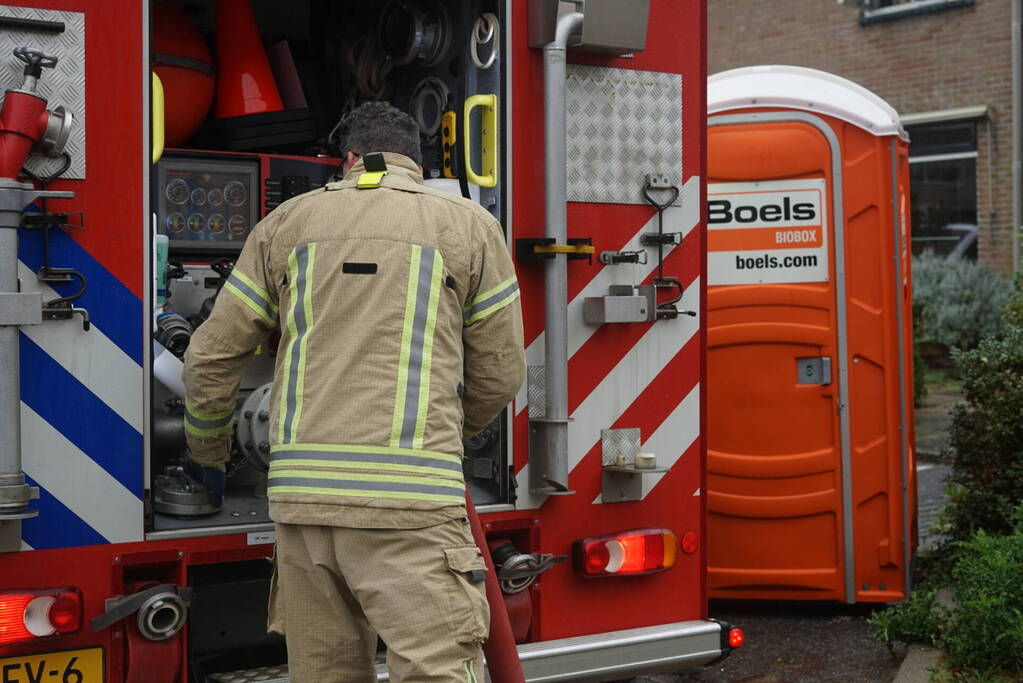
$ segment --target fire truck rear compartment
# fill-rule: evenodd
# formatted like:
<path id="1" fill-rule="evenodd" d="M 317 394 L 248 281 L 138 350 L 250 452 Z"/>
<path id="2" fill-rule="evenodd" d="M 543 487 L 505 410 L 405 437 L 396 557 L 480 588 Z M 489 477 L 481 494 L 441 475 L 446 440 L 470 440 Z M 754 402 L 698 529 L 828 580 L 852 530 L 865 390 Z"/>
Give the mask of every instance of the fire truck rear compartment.
<path id="1" fill-rule="evenodd" d="M 157 234 L 152 266 L 156 275 L 154 369 L 146 529 L 150 539 L 269 530 L 265 474 L 269 459 L 269 391 L 276 355 L 277 335 L 271 335 L 257 351 L 242 381 L 224 507 L 213 513 L 202 489 L 194 486 L 180 470 L 185 454 L 182 386 L 175 380 L 192 331 L 207 317 L 252 226 L 285 200 L 326 184 L 340 173 L 340 149 L 334 132 L 340 116 L 365 100 L 384 99 L 414 116 L 422 129 L 423 169 L 427 180 L 459 193 L 460 147 L 447 144 L 451 133 L 464 131 L 462 102 L 471 95 L 494 94 L 503 108 L 504 67 L 499 46 L 503 7 L 495 0 L 388 2 L 364 4 L 301 0 L 291 3 L 255 0 L 251 4 L 257 29 L 276 69 L 283 55 L 294 62 L 297 81 L 277 78 L 283 101 L 293 106 L 282 111 L 223 118 L 221 100 L 215 101 L 206 120 L 179 148 L 167 149 L 151 175 L 151 205 Z M 481 505 L 510 504 L 515 491 L 508 467 L 507 417 L 503 415 L 466 445 L 465 473 L 475 500 Z M 170 3 L 202 36 L 214 55 L 232 38 L 216 20 L 216 2 Z M 469 184 L 471 196 L 502 220 L 504 199 L 500 181 L 493 188 Z M 481 169 L 481 115 L 478 107 L 469 115 L 474 139 L 469 143 L 472 167 Z M 488 14 L 498 19 L 491 39 L 472 23 Z M 166 91 L 168 112 L 182 92 Z M 154 65 L 175 61 L 156 50 Z M 250 57 L 240 47 L 230 53 L 242 62 Z M 153 24 L 154 44 L 166 45 L 155 38 L 166 28 Z"/>

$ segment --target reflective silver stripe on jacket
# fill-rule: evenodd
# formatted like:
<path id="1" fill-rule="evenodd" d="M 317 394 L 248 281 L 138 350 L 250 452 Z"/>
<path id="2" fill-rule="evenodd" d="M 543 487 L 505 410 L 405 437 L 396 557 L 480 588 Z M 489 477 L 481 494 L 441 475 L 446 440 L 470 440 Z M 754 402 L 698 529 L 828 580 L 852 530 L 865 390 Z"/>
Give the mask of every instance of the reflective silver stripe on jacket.
<path id="1" fill-rule="evenodd" d="M 287 320 L 288 329 L 291 336 L 285 356 L 286 377 L 282 398 L 279 432 L 279 443 L 288 443 L 294 440 L 301 413 L 304 388 L 306 353 L 309 331 L 313 325 L 311 283 L 315 257 L 315 243 L 297 245 L 289 257 L 290 291 L 290 310 Z"/>

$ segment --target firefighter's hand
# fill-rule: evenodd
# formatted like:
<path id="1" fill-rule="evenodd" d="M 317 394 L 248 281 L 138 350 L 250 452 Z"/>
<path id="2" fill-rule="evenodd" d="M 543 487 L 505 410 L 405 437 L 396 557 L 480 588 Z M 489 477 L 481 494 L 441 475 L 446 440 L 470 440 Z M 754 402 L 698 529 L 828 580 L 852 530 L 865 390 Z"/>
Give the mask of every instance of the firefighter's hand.
<path id="1" fill-rule="evenodd" d="M 186 458 L 183 469 L 190 478 L 206 487 L 210 494 L 210 503 L 219 510 L 222 506 L 224 493 L 226 486 L 226 474 L 218 469 L 201 465 L 190 458 Z"/>

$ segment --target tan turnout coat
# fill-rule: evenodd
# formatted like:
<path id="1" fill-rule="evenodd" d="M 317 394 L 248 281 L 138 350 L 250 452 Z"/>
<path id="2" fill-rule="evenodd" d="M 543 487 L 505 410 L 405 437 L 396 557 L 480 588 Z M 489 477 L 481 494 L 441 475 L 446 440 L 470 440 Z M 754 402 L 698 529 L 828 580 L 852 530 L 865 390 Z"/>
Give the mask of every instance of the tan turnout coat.
<path id="1" fill-rule="evenodd" d="M 191 456 L 201 464 L 222 468 L 228 458 L 239 383 L 248 359 L 273 330 L 280 330 L 271 403 L 271 462 L 268 480 L 271 516 L 277 522 L 373 528 L 416 528 L 463 516 L 462 438 L 484 428 L 513 397 L 524 377 L 523 338 L 517 280 L 500 225 L 486 210 L 474 203 L 425 187 L 416 164 L 402 155 L 385 154 L 388 170 L 376 187 L 358 188 L 359 179 L 371 181 L 361 162 L 341 181 L 285 202 L 254 228 L 208 320 L 196 330 L 185 358 L 186 430 Z"/>

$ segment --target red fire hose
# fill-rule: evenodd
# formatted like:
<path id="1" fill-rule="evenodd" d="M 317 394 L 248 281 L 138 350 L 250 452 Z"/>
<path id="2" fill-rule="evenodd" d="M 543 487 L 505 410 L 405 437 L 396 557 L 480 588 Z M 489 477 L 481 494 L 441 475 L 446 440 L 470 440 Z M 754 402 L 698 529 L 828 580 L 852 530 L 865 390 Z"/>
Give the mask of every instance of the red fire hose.
<path id="1" fill-rule="evenodd" d="M 503 596 L 486 539 L 467 486 L 466 491 L 466 500 L 468 516 L 475 541 L 485 559 L 488 570 L 486 574 L 486 593 L 490 608 L 490 635 L 484 646 L 484 651 L 488 665 L 488 672 L 492 683 L 525 683 L 514 637 L 506 609 Z"/>

